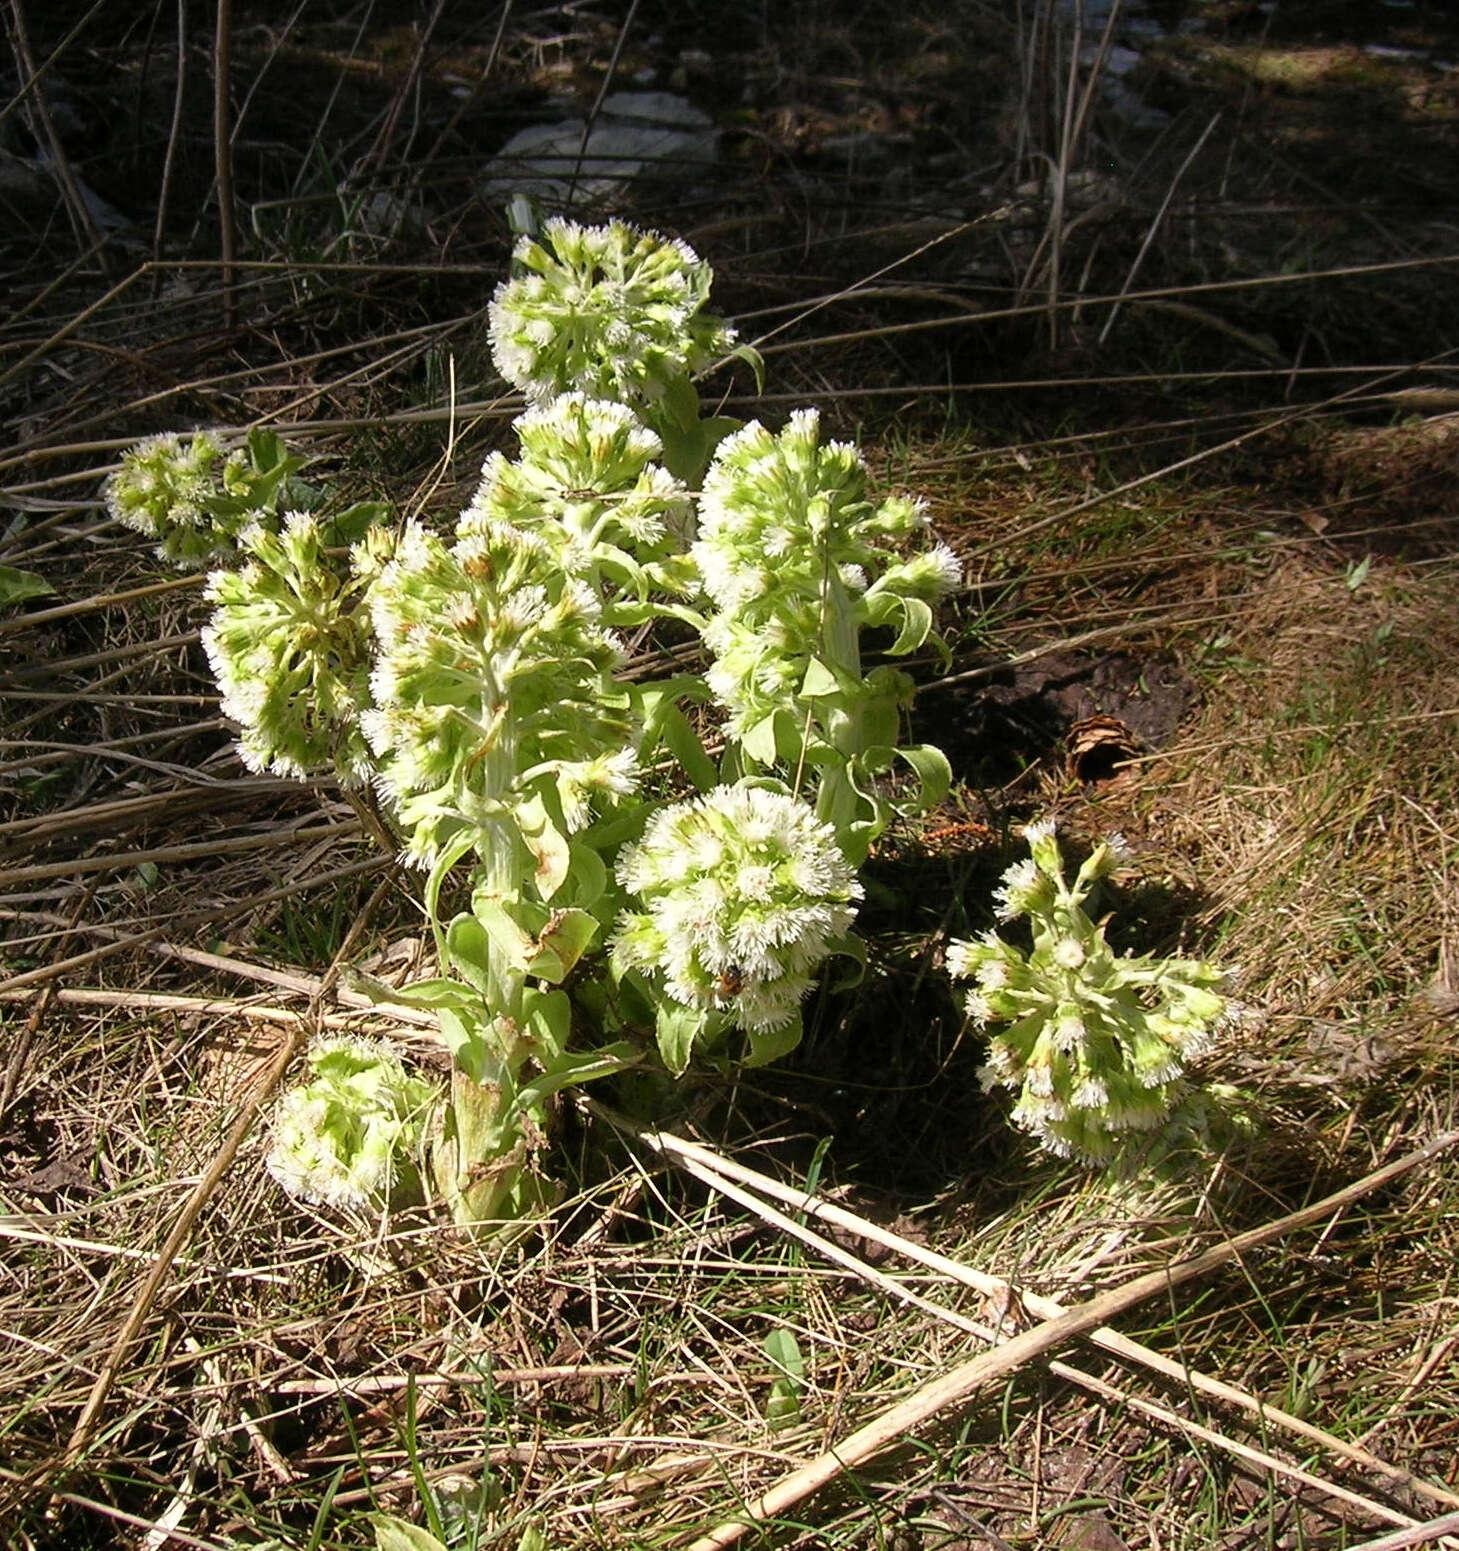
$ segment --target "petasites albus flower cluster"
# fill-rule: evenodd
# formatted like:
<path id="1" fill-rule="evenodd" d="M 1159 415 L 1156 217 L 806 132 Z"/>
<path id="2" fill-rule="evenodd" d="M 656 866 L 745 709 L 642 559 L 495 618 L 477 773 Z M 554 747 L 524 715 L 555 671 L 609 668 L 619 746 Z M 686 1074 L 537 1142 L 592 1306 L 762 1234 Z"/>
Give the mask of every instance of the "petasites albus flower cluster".
<path id="1" fill-rule="evenodd" d="M 271 432 L 254 430 L 244 446 L 228 452 L 217 436 L 201 429 L 187 439 L 171 433 L 146 438 L 124 453 L 120 469 L 108 479 L 103 493 L 108 512 L 115 519 L 155 541 L 159 557 L 182 568 L 195 568 L 233 552 L 238 535 L 250 525 L 273 520 L 276 497 L 291 486 L 291 478 L 303 461 L 287 452 L 281 439 Z"/>
<path id="2" fill-rule="evenodd" d="M 209 578 L 207 594 L 215 609 L 201 637 L 222 696 L 222 713 L 239 724 L 238 749 L 247 767 L 295 778 L 331 766 L 347 786 L 367 782 L 374 766 L 360 728 L 360 713 L 368 703 L 370 628 L 359 602 L 371 575 L 371 553 L 363 545 L 354 568 L 327 558 L 318 523 L 309 515 L 291 511 L 278 534 L 256 521 L 243 531 L 238 545 L 250 557 L 238 571 L 217 571 Z"/>
<path id="3" fill-rule="evenodd" d="M 533 402 L 542 403 L 571 390 L 636 406 L 661 400 L 672 387 L 706 366 L 733 346 L 734 332 L 722 319 L 704 313 L 713 271 L 687 244 L 638 230 L 618 220 L 596 228 L 557 218 L 547 221 L 540 242 L 529 236 L 520 238 L 513 253 L 514 277 L 498 286 L 489 309 L 490 341 L 498 369 Z"/>
<path id="4" fill-rule="evenodd" d="M 752 765 L 808 765 L 819 772 L 817 812 L 836 826 L 849 853 L 858 855 L 887 819 L 884 810 L 866 815 L 875 777 L 889 765 L 899 736 L 899 712 L 912 696 L 911 679 L 886 664 L 863 674 L 859 637 L 866 628 L 891 627 L 890 653 L 901 656 L 928 644 L 944 650 L 934 631 L 932 604 L 958 583 L 960 562 L 945 544 L 905 553 L 907 541 L 925 536 L 927 517 L 923 504 L 898 495 L 873 503 L 861 454 L 849 443 L 821 440 L 818 412 L 797 411 L 778 435 L 754 421 L 720 443 L 707 473 L 700 503 L 700 535 L 691 552 L 715 608 L 702 633 L 714 657 L 706 682 L 729 715 L 729 726 Z M 947 779 L 946 761 L 934 750 L 903 750 L 932 802 Z"/>
<path id="5" fill-rule="evenodd" d="M 621 916 L 614 939 L 614 964 L 619 973 L 636 970 L 661 987 L 676 1004 L 709 1016 L 700 1032 L 712 1035 L 717 1027 L 738 1026 L 751 1036 L 753 1057 L 756 1036 L 798 1035 L 799 1007 L 824 959 L 843 945 L 863 891 L 830 826 L 818 821 L 807 805 L 785 793 L 743 781 L 659 811 L 639 842 L 624 849 L 616 865 L 619 882 L 642 906 Z M 762 1048 L 788 1048 L 782 1039 L 771 1039 Z"/>
<path id="6" fill-rule="evenodd" d="M 946 965 L 954 977 L 974 980 L 966 1008 L 975 1022 L 991 1030 L 984 1084 L 1019 1090 L 1012 1117 L 1052 1152 L 1096 1162 L 1107 1160 L 1135 1134 L 1163 1124 L 1183 1092 L 1183 1072 L 1209 1048 L 1214 1029 L 1229 1014 L 1222 970 L 1201 961 L 1115 955 L 1087 908 L 1095 887 L 1125 861 L 1125 844 L 1117 837 L 1100 844 L 1068 885 L 1052 823 L 1041 821 L 1024 830 L 1032 856 L 1008 868 L 997 896 L 1000 916 L 1009 921 L 1026 917 L 1032 929 L 1032 949 L 1026 953 L 990 931 L 975 941 L 952 942 Z"/>
<path id="7" fill-rule="evenodd" d="M 412 523 L 370 592 L 377 650 L 371 683 L 374 705 L 361 719 L 379 765 L 379 782 L 406 837 L 404 855 L 415 864 L 432 867 L 445 851 L 475 850 L 484 857 L 525 839 L 543 864 L 540 834 L 550 830 L 553 843 L 585 824 L 593 795 L 625 796 L 635 785 L 635 722 L 628 695 L 611 677 L 622 657 L 620 643 L 602 624 L 600 599 L 580 579 L 563 569 L 551 545 L 538 534 L 475 514 L 461 523 L 454 543 Z"/>
<path id="8" fill-rule="evenodd" d="M 586 581 L 605 598 L 615 622 L 644 617 L 643 607 L 652 592 L 688 593 L 697 581 L 686 553 L 693 529 L 692 499 L 682 483 L 661 466 L 662 441 L 624 405 L 570 391 L 518 418 L 514 426 L 521 450 L 515 461 L 496 451 L 483 463 L 482 481 L 462 520 L 466 526 L 484 519 L 531 529 L 556 549 L 563 567 Z"/>
<path id="9" fill-rule="evenodd" d="M 104 493 L 109 515 L 156 542 L 159 556 L 181 566 L 196 567 L 226 551 L 237 527 L 217 520 L 215 510 L 221 498 L 240 496 L 245 488 L 243 478 L 247 460 L 241 451 L 226 453 L 218 438 L 201 429 L 185 440 L 176 434 L 157 435 L 141 441 L 123 455 L 121 467 L 109 480 Z"/>

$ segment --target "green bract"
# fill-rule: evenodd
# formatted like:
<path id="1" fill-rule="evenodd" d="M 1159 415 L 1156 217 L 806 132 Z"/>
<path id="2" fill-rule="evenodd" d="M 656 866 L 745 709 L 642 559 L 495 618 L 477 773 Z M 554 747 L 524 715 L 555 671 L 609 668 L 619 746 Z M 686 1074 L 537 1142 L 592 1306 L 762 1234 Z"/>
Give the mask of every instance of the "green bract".
<path id="1" fill-rule="evenodd" d="M 557 217 L 546 223 L 541 243 L 524 235 L 513 252 L 516 277 L 498 286 L 488 313 L 493 356 L 501 373 L 535 403 L 574 390 L 631 404 L 659 401 L 671 386 L 709 364 L 733 345 L 734 333 L 721 319 L 701 314 L 712 281 L 712 269 L 685 244 L 617 222 L 589 228 Z"/>
<path id="2" fill-rule="evenodd" d="M 990 932 L 976 941 L 952 942 L 946 958 L 950 975 L 975 981 L 966 1006 L 976 1023 L 994 1026 L 983 1082 L 1020 1089 L 1013 1118 L 1055 1153 L 1101 1162 L 1111 1157 L 1128 1136 L 1163 1124 L 1182 1092 L 1184 1067 L 1207 1050 L 1214 1029 L 1228 1013 L 1228 1001 L 1217 989 L 1227 977 L 1211 964 L 1188 960 L 1116 956 L 1084 907 L 1098 882 L 1119 867 L 1125 851 L 1118 837 L 1098 847 L 1067 886 L 1052 823 L 1030 824 L 1025 832 L 1033 857 L 1008 869 L 998 896 L 1000 916 L 1030 919 L 1033 947 L 1027 954 Z"/>
<path id="3" fill-rule="evenodd" d="M 340 1038 L 321 1043 L 307 1055 L 314 1077 L 282 1098 L 273 1114 L 271 1146 L 266 1159 L 268 1169 L 284 1188 L 299 1198 L 328 1205 L 378 1209 L 388 1203 L 393 1187 L 417 1180 L 417 1156 L 440 1093 L 431 1083 L 407 1073 L 401 1061 L 385 1047 L 362 1038 Z"/>
<path id="4" fill-rule="evenodd" d="M 616 869 L 619 881 L 643 906 L 620 917 L 614 940 L 614 962 L 620 973 L 636 969 L 658 984 L 676 1004 L 716 1015 L 754 1035 L 774 1035 L 794 1024 L 817 969 L 848 931 L 863 892 L 830 827 L 818 821 L 810 808 L 786 794 L 743 782 L 661 810 L 650 822 L 640 842 L 623 850 Z"/>
<path id="5" fill-rule="evenodd" d="M 318 524 L 306 514 L 289 513 L 279 534 L 255 523 L 244 531 L 239 544 L 252 558 L 238 571 L 217 571 L 208 580 L 208 596 L 216 608 L 201 637 L 222 696 L 222 712 L 242 726 L 237 746 L 248 768 L 297 777 L 333 765 L 346 785 L 366 782 L 374 769 L 360 730 L 360 712 L 368 702 L 370 626 L 359 601 L 364 580 L 332 565 L 324 551 Z"/>
<path id="6" fill-rule="evenodd" d="M 372 616 L 379 649 L 371 685 L 376 706 L 361 718 L 380 765 L 379 780 L 406 834 L 406 859 L 430 867 L 446 852 L 474 848 L 481 856 L 526 838 L 542 865 L 544 824 L 555 835 L 582 827 L 592 795 L 626 796 L 636 782 L 635 725 L 627 694 L 610 677 L 621 657 L 619 643 L 602 625 L 599 598 L 558 563 L 550 546 L 536 534 L 483 518 L 471 522 L 453 545 L 412 523 L 372 589 Z"/>

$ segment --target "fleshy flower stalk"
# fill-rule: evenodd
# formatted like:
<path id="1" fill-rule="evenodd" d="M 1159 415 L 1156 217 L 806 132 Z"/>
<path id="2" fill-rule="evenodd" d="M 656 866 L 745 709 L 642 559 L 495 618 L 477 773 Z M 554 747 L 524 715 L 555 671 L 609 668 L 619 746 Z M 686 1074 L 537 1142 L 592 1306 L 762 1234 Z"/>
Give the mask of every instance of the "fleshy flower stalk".
<path id="1" fill-rule="evenodd" d="M 863 892 L 830 827 L 818 821 L 809 807 L 781 791 L 743 782 L 659 811 L 639 842 L 624 849 L 617 864 L 618 881 L 642 906 L 619 918 L 613 948 L 615 971 L 640 973 L 691 1016 L 678 1019 L 671 1008 L 659 1021 L 660 1045 L 667 1065 L 677 1073 L 686 1067 L 694 1044 L 736 1025 L 748 1034 L 753 1062 L 767 1061 L 793 1047 L 800 1035 L 799 1007 L 825 957 L 847 949 L 846 935 Z"/>
<path id="2" fill-rule="evenodd" d="M 949 947 L 946 964 L 952 977 L 975 981 L 966 1006 L 974 1021 L 992 1028 L 984 1084 L 1019 1089 L 1012 1117 L 1052 1152 L 1093 1162 L 1107 1161 L 1135 1134 L 1163 1125 L 1184 1090 L 1184 1069 L 1208 1049 L 1214 1029 L 1229 1015 L 1222 970 L 1195 960 L 1116 956 L 1086 907 L 1097 884 L 1123 864 L 1126 849 L 1118 836 L 1099 846 L 1067 885 L 1052 822 L 1026 827 L 1032 857 L 1009 868 L 997 896 L 1000 918 L 1030 920 L 1033 948 L 1027 954 L 990 931 L 976 941 L 955 941 Z"/>

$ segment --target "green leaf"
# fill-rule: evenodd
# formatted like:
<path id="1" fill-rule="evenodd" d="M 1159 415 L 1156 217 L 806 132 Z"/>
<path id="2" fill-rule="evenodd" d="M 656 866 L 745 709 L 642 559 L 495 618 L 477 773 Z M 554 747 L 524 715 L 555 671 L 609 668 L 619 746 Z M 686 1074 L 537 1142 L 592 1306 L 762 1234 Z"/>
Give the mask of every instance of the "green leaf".
<path id="1" fill-rule="evenodd" d="M 471 986 L 486 999 L 492 995 L 489 975 L 490 939 L 486 929 L 475 916 L 463 913 L 454 918 L 447 929 L 446 940 L 451 964 Z"/>
<path id="2" fill-rule="evenodd" d="M 696 1042 L 708 1031 L 709 1014 L 663 997 L 658 1004 L 655 1020 L 655 1032 L 660 1055 L 667 1069 L 675 1076 L 681 1076 L 689 1065 Z"/>
<path id="3" fill-rule="evenodd" d="M 777 756 L 776 743 L 775 713 L 771 713 L 748 730 L 740 741 L 740 746 L 746 755 L 757 764 L 763 766 L 774 765 Z"/>
<path id="4" fill-rule="evenodd" d="M 729 352 L 730 358 L 742 360 L 751 367 L 757 386 L 757 393 L 763 394 L 765 378 L 763 358 L 758 350 L 748 343 L 740 343 Z"/>
<path id="5" fill-rule="evenodd" d="M 789 1022 L 777 1029 L 766 1032 L 745 1030 L 748 1052 L 742 1063 L 746 1067 L 750 1068 L 768 1065 L 795 1049 L 802 1039 L 803 1027 L 801 1015 L 798 1011 Z"/>
<path id="6" fill-rule="evenodd" d="M 791 1332 L 782 1326 L 768 1333 L 764 1343 L 764 1349 L 771 1362 L 781 1371 L 782 1376 L 773 1382 L 766 1406 L 766 1420 L 773 1430 L 793 1425 L 800 1420 L 800 1396 L 804 1387 L 805 1364 L 797 1342 Z"/>
<path id="7" fill-rule="evenodd" d="M 698 427 L 700 399 L 697 392 L 687 376 L 681 375 L 672 380 L 655 407 L 681 432 L 691 432 Z"/>
<path id="8" fill-rule="evenodd" d="M 903 619 L 901 631 L 888 650 L 891 655 L 905 655 L 920 648 L 924 644 L 932 630 L 933 620 L 933 610 L 924 600 L 917 598 L 905 598 L 900 600 Z"/>
<path id="9" fill-rule="evenodd" d="M 660 741 L 679 763 L 685 774 L 700 792 L 709 791 L 718 784 L 718 773 L 703 744 L 685 715 L 676 705 L 664 712 L 658 732 Z"/>
<path id="10" fill-rule="evenodd" d="M 540 930 L 525 969 L 527 974 L 554 984 L 562 982 L 592 944 L 599 929 L 599 922 L 588 912 L 577 909 L 553 910 Z"/>
<path id="11" fill-rule="evenodd" d="M 567 1054 L 555 1058 L 551 1069 L 541 1074 L 522 1087 L 520 1097 L 522 1103 L 541 1104 L 554 1094 L 570 1086 L 577 1086 L 619 1073 L 638 1064 L 642 1058 L 639 1048 L 628 1041 L 617 1041 L 592 1051 Z"/>
<path id="12" fill-rule="evenodd" d="M 485 1025 L 484 1010 L 479 1003 L 473 1009 L 466 1009 L 443 1005 L 435 1009 L 442 1042 L 459 1071 L 476 1084 L 486 1081 L 488 1049 L 483 1037 Z"/>
<path id="13" fill-rule="evenodd" d="M 472 897 L 473 914 L 512 969 L 525 973 L 537 948 L 534 928 L 536 924 L 525 926 L 517 918 L 526 902 L 515 900 L 509 904 L 499 897 L 478 893 Z M 546 912 L 542 908 L 542 919 L 545 924 Z"/>
<path id="14" fill-rule="evenodd" d="M 584 910 L 592 908 L 605 894 L 608 884 L 607 868 L 598 852 L 592 845 L 576 841 L 570 843 L 570 865 L 566 891 L 563 895 L 563 902 Z"/>
<path id="15" fill-rule="evenodd" d="M 372 1514 L 368 1516 L 374 1530 L 376 1551 L 449 1551 L 441 1541 L 424 1529 L 394 1516 L 382 1514 Z"/>
<path id="16" fill-rule="evenodd" d="M 365 996 L 375 1005 L 400 1005 L 431 1008 L 479 1006 L 481 998 L 475 990 L 459 981 L 443 977 L 430 977 L 415 981 L 404 987 L 398 988 L 358 970 L 346 969 L 341 976 L 341 982 L 347 988 Z"/>
<path id="17" fill-rule="evenodd" d="M 551 820 L 540 795 L 516 805 L 515 816 L 521 834 L 535 861 L 535 883 L 543 900 L 551 900 L 566 880 L 569 868 L 569 846 L 565 837 Z"/>
<path id="18" fill-rule="evenodd" d="M 812 657 L 808 664 L 799 692 L 802 697 L 808 699 L 830 697 L 841 693 L 843 686 L 835 670 L 816 657 Z"/>
<path id="19" fill-rule="evenodd" d="M 354 503 L 324 522 L 322 526 L 324 542 L 328 547 L 340 547 L 358 542 L 372 526 L 382 526 L 390 523 L 395 515 L 394 507 L 388 502 L 367 500 Z"/>
<path id="20" fill-rule="evenodd" d="M 572 1005 L 567 995 L 560 990 L 545 991 L 530 987 L 523 996 L 523 1015 L 526 1029 L 540 1047 L 539 1054 L 544 1063 L 556 1064 L 561 1058 L 571 1033 Z"/>
<path id="21" fill-rule="evenodd" d="M 55 590 L 40 574 L 0 565 L 0 609 L 36 597 L 54 595 Z"/>
<path id="22" fill-rule="evenodd" d="M 868 964 L 868 952 L 865 943 L 853 934 L 847 933 L 837 938 L 829 944 L 828 955 L 852 959 L 854 968 L 840 972 L 829 982 L 829 989 L 833 992 L 840 992 L 854 988 L 864 979 Z"/>
<path id="23" fill-rule="evenodd" d="M 784 1327 L 777 1327 L 766 1336 L 763 1346 L 766 1354 L 774 1365 L 781 1370 L 783 1376 L 797 1383 L 803 1383 L 805 1376 L 805 1363 L 797 1342 L 791 1331 Z"/>
<path id="24" fill-rule="evenodd" d="M 895 754 L 912 768 L 918 779 L 918 790 L 914 808 L 909 805 L 898 805 L 901 812 L 917 811 L 932 807 L 945 798 L 950 788 L 952 775 L 946 755 L 934 745 L 925 744 L 896 749 Z"/>

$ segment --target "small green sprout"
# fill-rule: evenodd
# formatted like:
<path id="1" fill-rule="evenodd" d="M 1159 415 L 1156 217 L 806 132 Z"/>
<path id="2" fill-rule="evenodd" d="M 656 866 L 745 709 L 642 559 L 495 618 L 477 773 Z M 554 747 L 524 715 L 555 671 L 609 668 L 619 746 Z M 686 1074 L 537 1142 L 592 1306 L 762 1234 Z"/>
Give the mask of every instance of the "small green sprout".
<path id="1" fill-rule="evenodd" d="M 1069 886 L 1051 821 L 1026 826 L 1031 857 L 1008 868 L 996 897 L 1001 918 L 1030 920 L 1033 945 L 1027 954 L 990 931 L 975 941 L 953 941 L 946 963 L 951 976 L 976 982 L 965 1003 L 974 1022 L 993 1029 L 983 1083 L 1020 1090 L 1012 1118 L 1054 1153 L 1099 1163 L 1110 1159 L 1136 1134 L 1164 1124 L 1184 1091 L 1184 1069 L 1209 1048 L 1214 1030 L 1232 1011 L 1220 989 L 1228 976 L 1207 962 L 1116 955 L 1086 908 L 1097 884 L 1124 863 L 1128 851 L 1118 835 L 1098 846 Z"/>
<path id="2" fill-rule="evenodd" d="M 383 1045 L 363 1038 L 345 1037 L 324 1041 L 307 1054 L 313 1077 L 281 1098 L 273 1114 L 272 1143 L 265 1162 L 271 1174 L 289 1193 L 307 1202 L 376 1211 L 388 1204 L 393 1194 L 419 1190 L 418 1156 L 441 1094 L 432 1083 L 408 1073 L 398 1056 Z"/>

